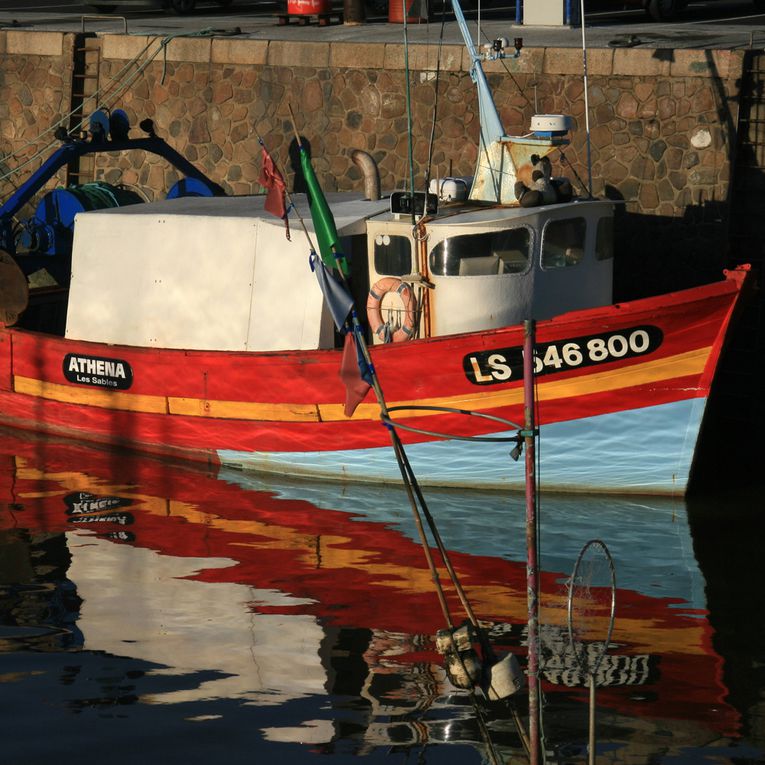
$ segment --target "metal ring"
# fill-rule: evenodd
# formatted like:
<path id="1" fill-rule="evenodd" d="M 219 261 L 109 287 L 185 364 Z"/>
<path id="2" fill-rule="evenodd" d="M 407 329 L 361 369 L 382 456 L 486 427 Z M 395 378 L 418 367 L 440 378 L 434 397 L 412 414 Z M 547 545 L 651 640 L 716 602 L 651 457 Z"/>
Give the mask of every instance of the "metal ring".
<path id="1" fill-rule="evenodd" d="M 585 544 L 578 555 L 569 583 L 569 588 L 567 610 L 567 622 L 569 641 L 572 651 L 582 672 L 589 675 L 594 679 L 597 670 L 609 646 L 613 632 L 616 600 L 616 582 L 614 561 L 605 543 L 599 539 L 592 539 Z M 574 639 L 573 618 L 573 597 L 574 583 L 581 563 L 587 551 L 592 547 L 599 548 L 605 557 L 608 566 L 611 592 L 609 622 L 607 633 L 601 649 L 592 665 L 585 659 L 584 652 L 577 650 Z"/>
<path id="2" fill-rule="evenodd" d="M 427 241 L 430 235 L 428 230 L 419 222 L 412 226 L 412 236 L 415 242 L 420 242 Z M 418 233 L 420 228 L 422 229 L 422 234 Z"/>

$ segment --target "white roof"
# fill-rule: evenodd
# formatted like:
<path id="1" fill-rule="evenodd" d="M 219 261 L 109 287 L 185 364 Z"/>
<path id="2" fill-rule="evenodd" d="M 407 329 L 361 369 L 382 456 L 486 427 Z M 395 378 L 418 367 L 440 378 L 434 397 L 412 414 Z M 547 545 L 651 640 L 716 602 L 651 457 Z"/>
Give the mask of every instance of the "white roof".
<path id="1" fill-rule="evenodd" d="M 265 195 L 210 197 L 186 197 L 94 211 L 87 215 L 122 216 L 139 216 L 161 214 L 168 217 L 177 216 L 243 218 L 250 220 L 263 220 L 272 225 L 282 225 L 277 217 L 264 210 Z M 360 193 L 329 193 L 325 195 L 333 215 L 338 232 L 341 236 L 350 235 L 360 225 L 363 231 L 363 220 L 389 209 L 390 202 L 387 198 L 375 201 L 366 200 Z M 313 231 L 309 205 L 305 194 L 293 194 L 291 197 L 297 211 L 303 218 L 309 231 Z M 290 227 L 301 231 L 295 211 L 290 211 Z"/>
<path id="2" fill-rule="evenodd" d="M 309 247 L 295 212 L 290 213 L 291 241 L 286 240 L 284 222 L 263 210 L 264 196 L 211 198 L 191 197 L 79 214 L 76 218 L 66 337 L 74 339 L 135 346 L 219 350 L 281 350 L 317 348 L 332 344 L 332 325 L 314 274 L 308 265 Z M 357 196 L 343 195 L 342 203 L 327 195 L 340 236 L 364 232 L 364 219 L 388 208 L 388 201 L 368 202 Z M 309 231 L 314 231 L 305 195 L 295 195 L 295 205 Z"/>

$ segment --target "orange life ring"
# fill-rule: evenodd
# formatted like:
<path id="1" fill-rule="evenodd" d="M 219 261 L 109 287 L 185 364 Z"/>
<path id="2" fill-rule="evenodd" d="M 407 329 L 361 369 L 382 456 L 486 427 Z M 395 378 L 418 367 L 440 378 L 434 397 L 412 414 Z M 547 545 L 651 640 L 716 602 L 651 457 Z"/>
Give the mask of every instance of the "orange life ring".
<path id="1" fill-rule="evenodd" d="M 410 285 L 395 277 L 384 277 L 375 283 L 369 292 L 367 303 L 367 316 L 373 332 L 383 340 L 386 324 L 382 319 L 381 306 L 384 295 L 391 292 L 397 293 L 402 301 L 405 315 L 402 324 L 392 335 L 392 342 L 400 342 L 412 339 L 415 330 L 416 320 L 416 302 L 413 290 Z"/>

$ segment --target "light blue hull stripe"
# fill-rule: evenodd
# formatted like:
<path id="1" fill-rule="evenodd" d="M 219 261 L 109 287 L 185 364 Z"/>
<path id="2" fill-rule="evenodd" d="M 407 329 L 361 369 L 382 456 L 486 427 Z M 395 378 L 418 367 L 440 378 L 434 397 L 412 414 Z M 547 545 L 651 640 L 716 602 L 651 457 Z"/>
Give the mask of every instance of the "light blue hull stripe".
<path id="1" fill-rule="evenodd" d="M 539 484 L 543 490 L 629 492 L 682 494 L 686 488 L 705 406 L 706 397 L 541 426 L 538 442 Z M 407 445 L 405 449 L 419 482 L 425 486 L 457 486 L 483 488 L 522 488 L 525 482 L 523 458 L 515 463 L 509 456 L 513 444 L 453 440 Z M 248 452 L 221 450 L 217 453 L 222 464 L 237 468 L 330 478 L 338 480 L 382 482 L 400 481 L 401 475 L 391 446 L 371 449 L 324 452 Z"/>

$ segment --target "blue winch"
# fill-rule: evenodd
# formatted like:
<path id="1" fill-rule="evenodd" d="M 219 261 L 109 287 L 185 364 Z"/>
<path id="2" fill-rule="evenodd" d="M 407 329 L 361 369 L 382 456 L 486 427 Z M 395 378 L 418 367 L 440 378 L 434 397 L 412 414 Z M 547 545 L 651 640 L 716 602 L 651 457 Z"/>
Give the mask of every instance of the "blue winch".
<path id="1" fill-rule="evenodd" d="M 99 109 L 90 117 L 89 138 L 75 139 L 60 127 L 55 134 L 63 143 L 0 207 L 0 248 L 12 256 L 19 254 L 38 256 L 61 255 L 64 260 L 71 255 L 74 220 L 77 213 L 141 203 L 146 200 L 134 191 L 99 181 L 52 190 L 44 195 L 29 220 L 20 220 L 18 216 L 25 204 L 29 204 L 60 169 L 88 155 L 139 150 L 158 156 L 170 163 L 181 177 L 168 192 L 169 199 L 184 196 L 225 196 L 224 189 L 205 175 L 156 134 L 153 123 L 150 119 L 143 120 L 139 126 L 146 136 L 138 138 L 129 138 L 130 124 L 127 114 L 121 108 L 110 111 Z"/>
<path id="2" fill-rule="evenodd" d="M 75 214 L 80 212 L 119 207 L 144 202 L 143 198 L 136 192 L 104 182 L 94 182 L 86 184 L 56 189 L 46 194 L 39 203 L 32 217 L 22 223 L 22 229 L 19 233 L 16 244 L 19 250 L 47 255 L 52 255 L 71 249 Z"/>

